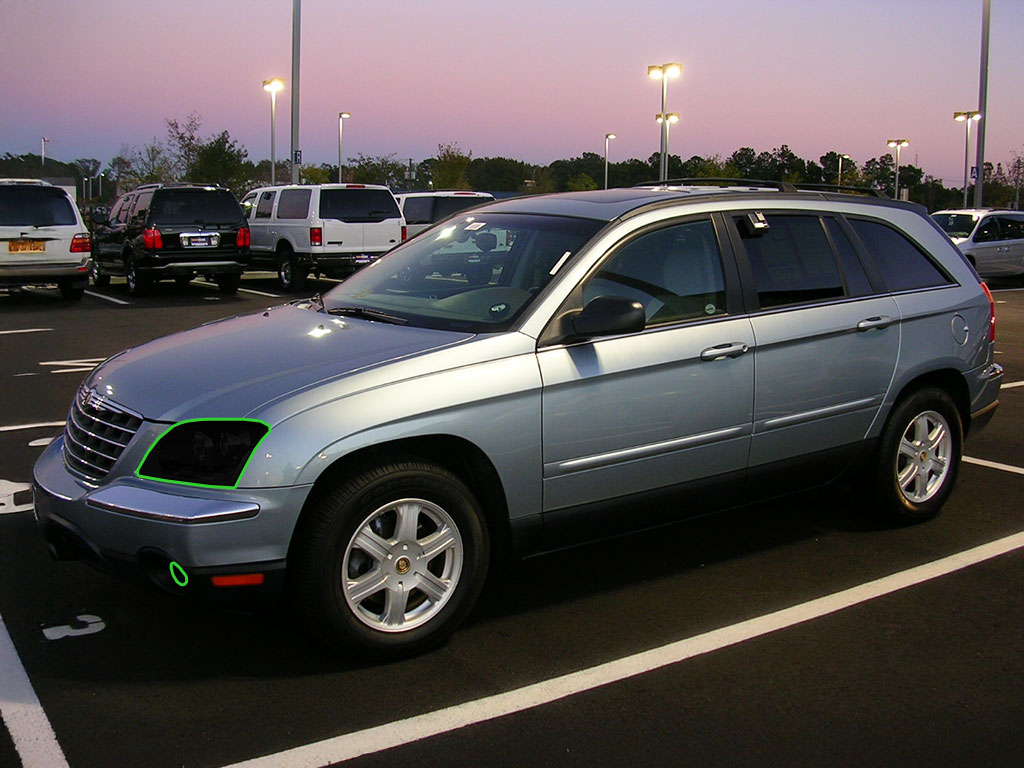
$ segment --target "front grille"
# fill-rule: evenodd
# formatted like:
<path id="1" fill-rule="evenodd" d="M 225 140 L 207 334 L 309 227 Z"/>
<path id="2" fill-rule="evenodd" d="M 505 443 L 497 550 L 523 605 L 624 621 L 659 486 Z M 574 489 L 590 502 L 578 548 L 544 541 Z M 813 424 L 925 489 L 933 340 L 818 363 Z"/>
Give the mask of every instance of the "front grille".
<path id="1" fill-rule="evenodd" d="M 76 395 L 67 419 L 63 453 L 66 466 L 74 473 L 92 481 L 100 481 L 107 475 L 141 425 L 143 420 L 138 416 L 96 394 L 95 390 L 83 388 Z"/>

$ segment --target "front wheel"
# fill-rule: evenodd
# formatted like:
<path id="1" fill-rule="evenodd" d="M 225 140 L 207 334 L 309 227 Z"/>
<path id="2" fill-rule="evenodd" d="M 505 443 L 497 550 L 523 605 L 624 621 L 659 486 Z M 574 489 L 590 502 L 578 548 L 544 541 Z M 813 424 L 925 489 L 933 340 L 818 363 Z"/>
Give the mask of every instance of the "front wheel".
<path id="1" fill-rule="evenodd" d="M 488 532 L 478 503 L 469 488 L 448 469 L 411 458 L 365 471 L 323 496 L 300 525 L 289 557 L 292 562 L 292 588 L 297 606 L 313 630 L 335 648 L 383 661 L 415 653 L 442 642 L 465 617 L 478 597 L 487 572 L 489 556 Z"/>
<path id="2" fill-rule="evenodd" d="M 873 489 L 879 515 L 891 522 L 902 524 L 921 522 L 936 516 L 953 490 L 961 460 L 962 428 L 959 412 L 947 393 L 937 388 L 925 388 L 912 393 L 895 406 L 881 436 L 874 468 Z"/>
<path id="3" fill-rule="evenodd" d="M 102 272 L 98 261 L 94 259 L 91 268 L 90 276 L 91 276 L 93 284 L 98 287 L 104 287 L 109 285 L 111 280 L 110 276 Z"/>

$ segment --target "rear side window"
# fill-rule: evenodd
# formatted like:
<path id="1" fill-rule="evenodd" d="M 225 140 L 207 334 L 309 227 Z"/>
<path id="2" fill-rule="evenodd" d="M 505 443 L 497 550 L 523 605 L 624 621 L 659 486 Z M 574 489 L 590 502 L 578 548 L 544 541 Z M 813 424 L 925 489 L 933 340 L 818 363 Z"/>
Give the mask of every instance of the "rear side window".
<path id="1" fill-rule="evenodd" d="M 1002 240 L 1024 239 L 1024 220 L 1008 217 L 998 217 L 1001 236 Z"/>
<path id="2" fill-rule="evenodd" d="M 434 221 L 439 221 L 457 212 L 487 201 L 483 198 L 468 196 L 453 196 L 451 197 L 440 197 L 436 199 L 434 211 Z"/>
<path id="3" fill-rule="evenodd" d="M 240 223 L 242 218 L 241 208 L 233 195 L 226 190 L 184 189 L 164 189 L 154 196 L 153 207 L 153 220 L 158 223 L 167 225 L 186 224 L 233 224 Z"/>
<path id="4" fill-rule="evenodd" d="M 411 197 L 405 200 L 403 208 L 403 213 L 406 219 L 407 224 L 425 224 L 432 223 L 432 219 L 433 199 L 428 197 L 413 198 Z"/>
<path id="5" fill-rule="evenodd" d="M 401 218 L 394 196 L 388 189 L 337 188 L 321 190 L 320 217 L 324 219 L 334 219 L 346 222 L 379 222 L 389 218 Z"/>
<path id="6" fill-rule="evenodd" d="M 873 291 L 870 282 L 850 240 L 834 218 L 824 218 L 824 223 L 837 254 L 846 280 L 847 294 L 852 297 L 871 295 Z"/>
<path id="7" fill-rule="evenodd" d="M 888 290 L 895 292 L 947 285 L 950 281 L 921 249 L 900 233 L 888 226 L 877 222 L 854 219 L 849 219 L 850 224 L 873 259 Z"/>
<path id="8" fill-rule="evenodd" d="M 136 200 L 132 211 L 130 215 L 134 219 L 144 219 L 151 205 L 153 196 L 153 192 L 144 192 L 139 194 Z"/>
<path id="9" fill-rule="evenodd" d="M 744 245 L 751 269 L 761 309 L 840 298 L 845 296 L 843 282 L 831 246 L 818 216 L 770 215 L 766 217 L 769 227 L 744 237 Z M 737 217 L 736 221 L 742 233 L 742 217 Z"/>
<path id="10" fill-rule="evenodd" d="M 270 218 L 276 192 L 272 191 L 267 191 L 262 193 L 256 208 L 255 219 Z"/>
<path id="11" fill-rule="evenodd" d="M 311 189 L 287 189 L 280 192 L 277 217 L 281 219 L 307 219 L 311 194 Z"/>
<path id="12" fill-rule="evenodd" d="M 76 219 L 69 196 L 60 188 L 10 185 L 12 186 L 0 186 L 0 226 L 51 226 L 76 224 Z"/>

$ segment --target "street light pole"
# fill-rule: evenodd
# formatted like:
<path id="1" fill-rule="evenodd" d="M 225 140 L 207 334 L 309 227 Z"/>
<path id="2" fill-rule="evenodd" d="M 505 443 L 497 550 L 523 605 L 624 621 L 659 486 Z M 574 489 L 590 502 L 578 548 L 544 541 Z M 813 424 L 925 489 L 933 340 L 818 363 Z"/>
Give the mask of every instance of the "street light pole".
<path id="1" fill-rule="evenodd" d="M 666 114 L 667 90 L 667 82 L 670 77 L 680 77 L 683 66 L 677 62 L 670 62 L 660 65 L 649 65 L 647 70 L 649 78 L 661 80 L 662 89 L 660 114 Z M 659 181 L 667 181 L 668 167 L 668 122 L 662 121 L 659 168 Z"/>
<path id="2" fill-rule="evenodd" d="M 301 0 L 293 0 L 292 29 L 292 59 L 291 94 L 291 184 L 299 184 L 299 167 L 301 160 L 301 151 L 299 147 L 299 102 L 301 24 Z"/>
<path id="3" fill-rule="evenodd" d="M 604 189 L 608 189 L 608 165 L 609 141 L 617 138 L 616 134 L 612 133 L 605 133 L 605 140 L 604 163 Z"/>
<path id="4" fill-rule="evenodd" d="M 342 141 L 343 137 L 343 120 L 351 117 L 351 113 L 347 112 L 339 112 L 338 151 L 338 181 L 340 184 L 343 180 L 342 175 L 343 147 Z"/>
<path id="5" fill-rule="evenodd" d="M 270 181 L 271 185 L 276 184 L 276 94 L 285 87 L 283 80 L 279 78 L 272 78 L 263 81 L 263 89 L 271 93 L 271 177 Z"/>
<path id="6" fill-rule="evenodd" d="M 898 200 L 899 199 L 899 188 L 898 184 L 899 178 L 900 153 L 902 148 L 909 146 L 909 140 L 902 138 L 900 139 L 892 139 L 888 140 L 887 145 L 891 148 L 895 148 L 896 152 L 896 161 L 894 198 Z"/>
<path id="7" fill-rule="evenodd" d="M 837 182 L 837 186 L 842 186 L 842 175 L 843 159 L 850 159 L 850 155 L 844 153 L 839 155 L 838 177 Z"/>
<path id="8" fill-rule="evenodd" d="M 968 180 L 969 158 L 970 132 L 970 126 L 972 121 L 979 121 L 982 117 L 980 111 L 957 111 L 953 113 L 954 120 L 965 123 L 964 179 L 963 200 L 963 207 L 968 208 Z"/>
<path id="9" fill-rule="evenodd" d="M 51 140 L 45 137 L 41 137 L 41 171 L 45 164 L 45 147 Z"/>
<path id="10" fill-rule="evenodd" d="M 670 125 L 678 122 L 680 118 L 679 113 L 661 113 L 656 116 L 656 122 L 662 125 L 665 150 L 666 165 L 662 173 L 661 181 L 667 181 L 668 175 L 667 160 L 669 145 L 669 131 Z"/>

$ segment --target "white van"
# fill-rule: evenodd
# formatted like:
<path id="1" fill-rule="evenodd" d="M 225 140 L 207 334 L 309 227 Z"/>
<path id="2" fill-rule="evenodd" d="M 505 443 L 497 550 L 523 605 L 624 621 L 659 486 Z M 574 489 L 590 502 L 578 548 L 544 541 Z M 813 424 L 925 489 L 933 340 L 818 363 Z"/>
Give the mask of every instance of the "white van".
<path id="1" fill-rule="evenodd" d="M 932 218 L 947 234 L 975 267 L 981 277 L 1003 277 L 1024 275 L 1024 212 L 1009 210 L 985 209 L 957 209 L 939 211 L 932 214 Z"/>
<path id="2" fill-rule="evenodd" d="M 241 202 L 251 230 L 252 266 L 276 269 L 281 287 L 290 291 L 301 290 L 309 274 L 345 278 L 406 239 L 406 227 L 396 199 L 388 187 L 368 184 L 325 184 L 321 185 L 288 185 L 257 188 L 246 195 Z"/>
<path id="3" fill-rule="evenodd" d="M 433 224 L 455 213 L 470 207 L 494 200 L 492 194 L 469 191 L 435 191 L 437 192 L 403 193 L 396 195 L 408 228 L 408 236 L 413 237 L 428 228 Z"/>

